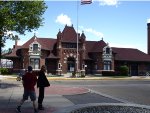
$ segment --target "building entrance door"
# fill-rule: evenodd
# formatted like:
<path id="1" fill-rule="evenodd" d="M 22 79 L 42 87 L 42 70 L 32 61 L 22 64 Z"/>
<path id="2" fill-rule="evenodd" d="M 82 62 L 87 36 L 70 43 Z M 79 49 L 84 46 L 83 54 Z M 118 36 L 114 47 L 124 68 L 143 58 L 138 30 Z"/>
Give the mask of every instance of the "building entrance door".
<path id="1" fill-rule="evenodd" d="M 138 64 L 132 64 L 131 67 L 131 76 L 138 76 Z"/>
<path id="2" fill-rule="evenodd" d="M 71 57 L 67 59 L 67 71 L 69 72 L 71 72 L 75 71 L 75 59 L 72 57 Z"/>

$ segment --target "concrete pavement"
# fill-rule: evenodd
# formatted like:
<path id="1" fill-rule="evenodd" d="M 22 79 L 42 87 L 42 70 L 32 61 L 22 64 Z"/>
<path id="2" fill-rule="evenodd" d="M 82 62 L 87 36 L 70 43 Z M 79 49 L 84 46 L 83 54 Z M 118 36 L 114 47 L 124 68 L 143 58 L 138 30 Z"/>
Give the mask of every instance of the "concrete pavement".
<path id="1" fill-rule="evenodd" d="M 80 104 L 97 103 L 124 103 L 123 101 L 119 100 L 103 95 L 97 93 L 81 87 L 64 86 L 60 85 L 55 85 L 51 84 L 51 86 L 47 88 L 46 89 L 45 94 L 45 98 L 43 103 L 46 110 L 38 112 L 41 113 L 52 113 L 63 108 L 72 106 Z M 15 109 L 18 103 L 22 97 L 23 89 L 21 82 L 22 81 L 15 81 L 16 77 L 7 76 L 7 77 L 4 76 L 0 76 L 0 113 L 16 113 Z M 33 113 L 32 103 L 29 100 L 25 102 L 22 107 L 22 113 Z M 52 80 L 57 80 L 82 79 L 101 79 L 103 78 L 98 77 L 94 77 L 78 78 L 74 78 L 56 77 L 50 77 L 47 79 Z M 129 79 L 148 79 L 150 78 L 138 77 L 139 78 L 134 77 Z M 105 77 L 105 78 L 102 79 L 112 79 L 113 78 L 109 78 Z M 37 95 L 38 97 L 38 89 L 36 89 Z M 115 78 L 118 79 L 122 79 L 120 78 Z"/>

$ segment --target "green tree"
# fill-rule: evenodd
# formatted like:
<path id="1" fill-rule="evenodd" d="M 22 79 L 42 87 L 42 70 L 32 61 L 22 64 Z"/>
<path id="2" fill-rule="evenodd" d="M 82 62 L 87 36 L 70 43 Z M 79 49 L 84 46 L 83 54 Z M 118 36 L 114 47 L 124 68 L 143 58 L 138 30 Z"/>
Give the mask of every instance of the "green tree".
<path id="1" fill-rule="evenodd" d="M 32 32 L 32 30 L 36 30 L 37 29 L 41 26 L 43 25 L 43 20 L 44 18 L 42 16 L 46 10 L 47 8 L 47 7 L 44 1 L 0 1 L 0 36 L 0 60 L 2 57 L 2 47 L 4 47 L 5 43 L 6 40 L 9 39 L 15 40 L 19 37 L 15 36 L 11 35 L 13 34 L 8 34 L 9 31 L 14 31 L 20 34 L 21 34 L 25 35 L 25 31 Z"/>

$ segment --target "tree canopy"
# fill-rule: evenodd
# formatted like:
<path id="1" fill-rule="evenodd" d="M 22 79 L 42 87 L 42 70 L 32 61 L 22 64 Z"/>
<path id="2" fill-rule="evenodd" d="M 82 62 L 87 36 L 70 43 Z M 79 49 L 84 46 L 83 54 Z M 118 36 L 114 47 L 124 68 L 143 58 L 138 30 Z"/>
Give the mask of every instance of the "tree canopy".
<path id="1" fill-rule="evenodd" d="M 30 32 L 34 29 L 40 28 L 38 27 L 42 25 L 43 25 L 43 20 L 42 16 L 47 8 L 44 1 L 0 1 L 0 18 L 1 16 L 0 23 L 0 28 L 1 32 L 5 32 L 6 30 L 11 31 L 15 31 L 21 34 L 24 34 L 26 30 Z"/>
<path id="2" fill-rule="evenodd" d="M 3 47 L 6 39 L 16 39 L 16 36 L 11 37 L 8 34 L 9 31 L 14 31 L 20 34 L 25 34 L 25 31 L 29 31 L 30 32 L 35 29 L 37 29 L 44 24 L 43 23 L 44 18 L 42 16 L 46 10 L 47 8 L 47 7 L 44 1 L 0 1 L 0 36 L 0 58 L 1 56 L 1 47 Z"/>

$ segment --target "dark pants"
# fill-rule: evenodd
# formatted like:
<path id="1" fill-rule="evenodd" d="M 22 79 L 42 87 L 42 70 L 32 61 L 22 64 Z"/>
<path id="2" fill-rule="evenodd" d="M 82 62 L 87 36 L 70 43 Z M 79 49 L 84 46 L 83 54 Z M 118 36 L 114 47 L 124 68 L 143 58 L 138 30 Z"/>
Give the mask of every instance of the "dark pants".
<path id="1" fill-rule="evenodd" d="M 39 92 L 38 103 L 42 105 L 42 104 L 44 97 L 44 87 L 39 87 Z"/>

